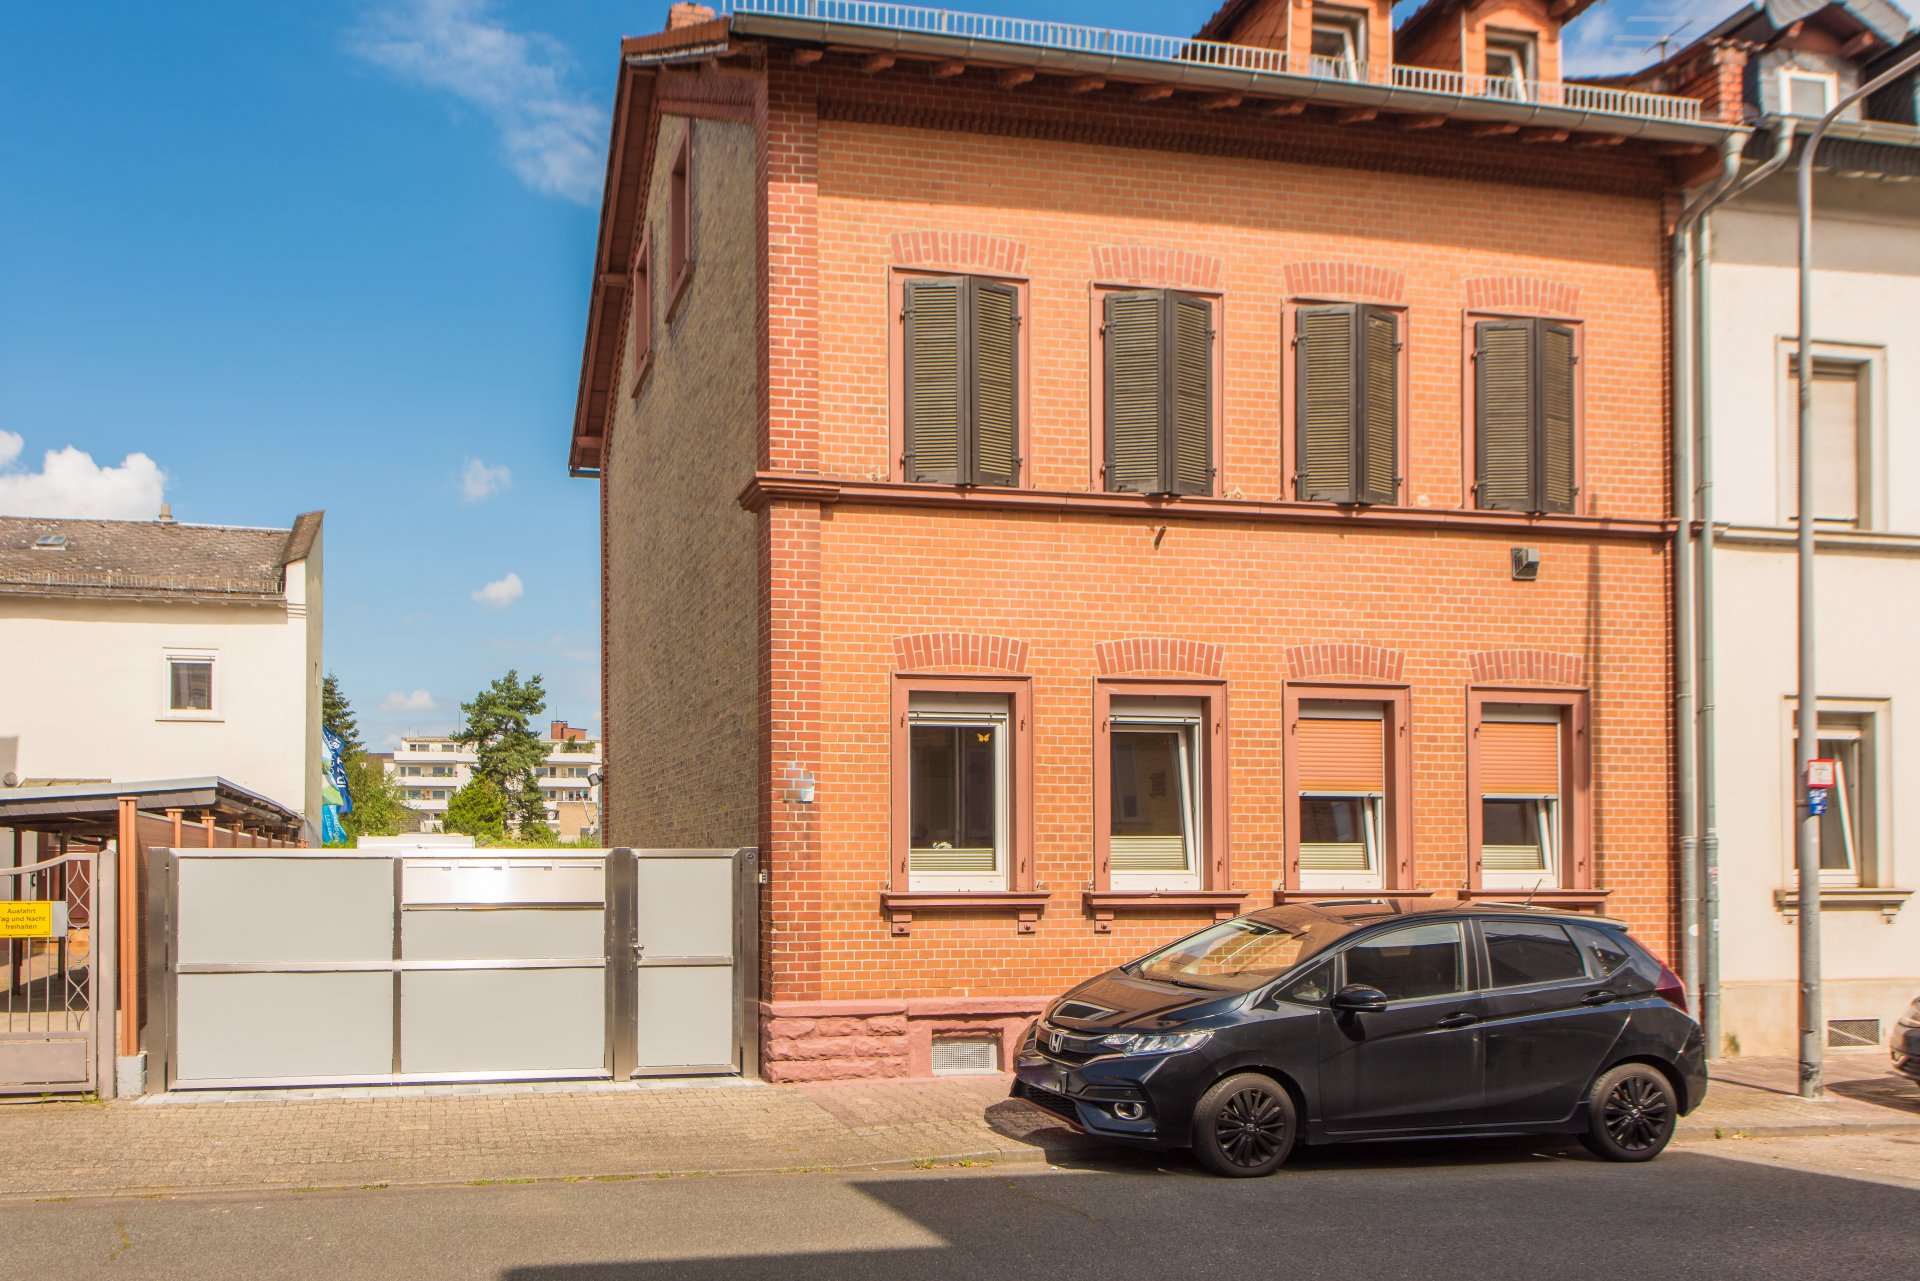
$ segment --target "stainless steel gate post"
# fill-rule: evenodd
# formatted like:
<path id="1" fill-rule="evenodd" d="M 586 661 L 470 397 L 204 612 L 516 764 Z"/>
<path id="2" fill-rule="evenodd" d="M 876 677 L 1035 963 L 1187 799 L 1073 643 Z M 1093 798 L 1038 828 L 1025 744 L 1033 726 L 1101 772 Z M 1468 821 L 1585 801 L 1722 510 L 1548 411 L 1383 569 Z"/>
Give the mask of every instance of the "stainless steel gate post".
<path id="1" fill-rule="evenodd" d="M 638 1048 L 637 1014 L 638 1010 L 637 860 L 631 848 L 610 849 L 606 859 L 604 909 L 606 952 L 605 974 L 607 1067 L 613 1081 L 631 1081 L 637 1066 Z"/>
<path id="2" fill-rule="evenodd" d="M 150 848 L 146 858 L 147 897 L 145 917 L 142 924 L 146 942 L 146 965 L 143 973 L 148 998 L 144 1003 L 143 1037 L 148 1056 L 145 1080 L 147 1093 L 164 1092 L 172 1087 L 177 1059 L 174 1034 L 176 1005 L 174 915 L 177 879 L 177 862 L 174 849 Z M 139 1046 L 126 1047 L 123 1053 L 138 1053 Z"/>
<path id="3" fill-rule="evenodd" d="M 759 1015 L 760 965 L 760 864 L 757 847 L 736 851 L 733 907 L 735 916 L 734 979 L 736 1010 L 734 1033 L 737 1063 L 742 1077 L 756 1080 L 760 1073 Z"/>

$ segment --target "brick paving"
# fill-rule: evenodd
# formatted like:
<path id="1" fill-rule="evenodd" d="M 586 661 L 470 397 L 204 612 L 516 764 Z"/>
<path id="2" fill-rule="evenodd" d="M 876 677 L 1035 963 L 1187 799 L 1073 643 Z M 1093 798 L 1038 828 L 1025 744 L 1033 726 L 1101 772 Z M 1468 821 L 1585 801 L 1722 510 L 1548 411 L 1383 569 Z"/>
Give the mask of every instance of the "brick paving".
<path id="1" fill-rule="evenodd" d="M 1078 1160 L 1104 1151 L 1034 1107 L 1007 1098 L 1004 1079 L 994 1077 L 785 1086 L 686 1083 L 654 1088 L 537 1086 L 250 1094 L 107 1103 L 37 1103 L 0 1106 L 0 1199 L 198 1191 L 360 1187 L 366 1185 L 628 1178 L 761 1171 L 839 1169 L 977 1160 L 1003 1163 Z M 1812 1104 L 1794 1097 L 1791 1060 L 1749 1059 L 1716 1064 L 1717 1082 L 1706 1104 L 1683 1123 L 1681 1141 L 1764 1135 L 1920 1131 L 1920 1089 L 1888 1072 L 1884 1057 L 1857 1055 L 1830 1061 L 1830 1099 Z"/>

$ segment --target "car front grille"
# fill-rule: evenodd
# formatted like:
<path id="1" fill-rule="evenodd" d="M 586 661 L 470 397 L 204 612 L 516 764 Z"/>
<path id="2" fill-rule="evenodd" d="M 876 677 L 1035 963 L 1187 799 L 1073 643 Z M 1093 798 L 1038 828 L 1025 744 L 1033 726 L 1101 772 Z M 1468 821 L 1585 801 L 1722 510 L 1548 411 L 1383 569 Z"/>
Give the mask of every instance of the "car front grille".
<path id="1" fill-rule="evenodd" d="M 1101 1045 L 1101 1037 L 1077 1034 L 1043 1021 L 1036 1030 L 1035 1047 L 1042 1054 L 1057 1061 L 1070 1064 L 1083 1063 L 1104 1053 L 1112 1053 Z"/>
<path id="2" fill-rule="evenodd" d="M 1077 1107 L 1067 1096 L 1017 1079 L 1012 1092 L 1015 1097 L 1023 1099 L 1077 1126 L 1079 1122 Z"/>

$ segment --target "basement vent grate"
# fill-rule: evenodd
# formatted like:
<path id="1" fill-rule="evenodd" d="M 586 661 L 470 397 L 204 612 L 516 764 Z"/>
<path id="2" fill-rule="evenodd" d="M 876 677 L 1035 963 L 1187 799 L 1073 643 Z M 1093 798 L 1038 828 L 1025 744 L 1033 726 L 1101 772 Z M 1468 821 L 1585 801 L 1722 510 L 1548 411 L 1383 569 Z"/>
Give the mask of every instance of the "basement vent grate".
<path id="1" fill-rule="evenodd" d="M 932 1042 L 932 1071 L 935 1076 L 995 1074 L 999 1071 L 998 1038 L 938 1037 Z"/>
<path id="2" fill-rule="evenodd" d="M 1827 1048 L 1840 1048 L 1878 1047 L 1882 1038 L 1880 1021 L 1876 1019 L 1840 1019 L 1828 1021 Z"/>

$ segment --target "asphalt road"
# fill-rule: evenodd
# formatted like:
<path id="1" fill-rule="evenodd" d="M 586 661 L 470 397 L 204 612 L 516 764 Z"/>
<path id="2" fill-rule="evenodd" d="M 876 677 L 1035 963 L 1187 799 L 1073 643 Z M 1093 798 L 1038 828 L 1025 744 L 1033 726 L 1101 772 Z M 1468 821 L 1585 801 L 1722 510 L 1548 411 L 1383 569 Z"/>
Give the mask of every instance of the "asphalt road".
<path id="1" fill-rule="evenodd" d="M 1650 1166 L 1615 1166 L 1532 1144 L 1353 1148 L 1312 1154 L 1268 1181 L 1218 1181 L 1185 1164 L 1130 1157 L 1075 1171 L 1033 1167 L 711 1178 L 6 1204 L 0 1207 L 0 1275 L 25 1278 L 248 1278 L 496 1279 L 500 1281 L 917 1281 L 922 1278 L 1337 1278 L 1499 1281 L 1504 1278 L 1820 1278 L 1902 1273 L 1912 1258 L 1920 1216 L 1920 1138 L 1739 1141 L 1672 1151 Z"/>

